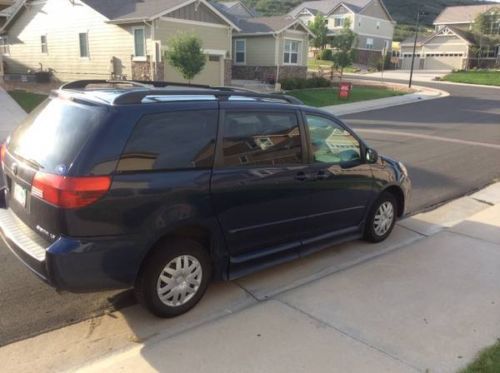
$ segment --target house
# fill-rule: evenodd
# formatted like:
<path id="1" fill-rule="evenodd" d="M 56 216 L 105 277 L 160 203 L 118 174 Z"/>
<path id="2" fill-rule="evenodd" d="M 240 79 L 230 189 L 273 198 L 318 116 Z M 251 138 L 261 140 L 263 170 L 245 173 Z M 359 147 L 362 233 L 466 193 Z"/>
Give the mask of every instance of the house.
<path id="1" fill-rule="evenodd" d="M 382 52 L 390 51 L 394 32 L 395 22 L 382 1 L 383 0 L 349 0 L 345 2 L 338 0 L 319 0 L 315 1 L 307 1 L 299 5 L 288 14 L 293 17 L 301 20 L 306 24 L 314 19 L 316 15 L 321 15 L 326 18 L 329 31 L 328 35 L 333 37 L 341 31 L 347 19 L 350 19 L 350 28 L 357 36 L 355 49 L 357 50 L 356 57 L 356 62 L 366 64 L 373 58 L 379 58 Z"/>
<path id="2" fill-rule="evenodd" d="M 222 1 L 215 4 L 223 11 L 236 17 L 245 18 L 256 17 L 257 13 L 255 10 L 250 8 L 243 3 L 239 1 Z"/>
<path id="3" fill-rule="evenodd" d="M 229 84 L 231 78 L 232 56 L 232 32 L 242 30 L 208 1 L 201 0 L 19 0 L 0 31 L 1 38 L 0 49 L 6 70 L 5 79 L 26 78 L 29 71 L 50 70 L 58 80 L 124 78 L 146 80 L 161 80 L 185 82 L 180 73 L 165 61 L 164 52 L 168 50 L 169 40 L 177 33 L 184 32 L 196 34 L 201 40 L 207 57 L 207 63 L 203 71 L 194 78 L 193 83 L 217 85 Z"/>
<path id="4" fill-rule="evenodd" d="M 232 75 L 233 79 L 254 80 L 273 82 L 288 78 L 307 78 L 307 57 L 309 46 L 309 38 L 314 35 L 301 20 L 288 16 L 255 17 L 241 16 L 235 12 L 235 6 L 224 8 L 224 3 L 216 3 L 217 7 L 238 26 L 239 30 L 234 29 L 232 42 L 233 58 Z"/>
<path id="5" fill-rule="evenodd" d="M 489 5 L 455 6 L 445 8 L 434 21 L 435 31 L 432 35 L 419 37 L 416 46 L 414 68 L 428 70 L 440 70 L 463 69 L 479 65 L 483 67 L 492 67 L 499 63 L 498 59 L 500 46 L 493 44 L 486 43 L 487 35 L 482 36 L 472 33 L 474 21 L 481 14 L 498 8 L 499 4 Z M 401 60 L 400 65 L 402 69 L 410 69 L 413 55 L 414 37 L 411 37 L 401 43 Z M 492 34 L 500 34 L 500 18 L 496 23 L 492 23 Z"/>

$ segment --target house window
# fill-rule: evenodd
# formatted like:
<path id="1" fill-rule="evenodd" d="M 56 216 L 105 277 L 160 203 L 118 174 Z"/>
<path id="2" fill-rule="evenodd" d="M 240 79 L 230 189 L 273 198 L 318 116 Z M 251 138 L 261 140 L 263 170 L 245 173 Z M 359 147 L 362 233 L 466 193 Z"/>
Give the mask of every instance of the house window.
<path id="1" fill-rule="evenodd" d="M 82 58 L 89 58 L 89 50 L 88 33 L 79 33 L 79 37 L 80 57 Z"/>
<path id="2" fill-rule="evenodd" d="M 340 16 L 338 16 L 334 18 L 334 26 L 335 28 L 339 28 L 343 27 L 344 23 L 344 17 Z"/>
<path id="3" fill-rule="evenodd" d="M 134 56 L 137 57 L 144 57 L 146 56 L 145 51 L 146 51 L 145 44 L 145 30 L 142 26 L 141 28 L 135 28 L 133 29 L 134 39 Z"/>
<path id="4" fill-rule="evenodd" d="M 284 63 L 287 64 L 298 64 L 299 62 L 299 52 L 301 44 L 301 42 L 300 41 L 292 40 L 286 40 L 285 38 L 284 57 Z"/>
<path id="5" fill-rule="evenodd" d="M 46 54 L 48 54 L 48 50 L 47 37 L 46 35 L 42 35 L 41 38 L 41 53 Z"/>
<path id="6" fill-rule="evenodd" d="M 7 36 L 3 36 L 1 37 L 0 38 L 0 54 L 9 55 L 10 53 L 9 45 Z"/>
<path id="7" fill-rule="evenodd" d="M 377 21 L 376 26 L 377 30 L 380 29 L 380 25 L 381 25 L 380 21 Z"/>
<path id="8" fill-rule="evenodd" d="M 374 42 L 373 38 L 367 38 L 366 41 L 366 49 L 373 49 L 374 47 Z"/>
<path id="9" fill-rule="evenodd" d="M 245 64 L 246 62 L 246 40 L 242 39 L 239 39 L 235 40 L 235 63 L 238 64 Z"/>

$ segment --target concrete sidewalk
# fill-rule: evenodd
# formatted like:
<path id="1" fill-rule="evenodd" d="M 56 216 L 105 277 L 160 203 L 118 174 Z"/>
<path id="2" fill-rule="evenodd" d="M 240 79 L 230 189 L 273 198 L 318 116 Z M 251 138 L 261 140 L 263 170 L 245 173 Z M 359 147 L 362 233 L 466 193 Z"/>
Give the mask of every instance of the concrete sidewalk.
<path id="1" fill-rule="evenodd" d="M 0 87 L 0 113 L 1 111 L 0 120 L 0 141 L 3 142 L 6 138 L 24 119 L 27 115 L 25 111 L 16 103 L 2 87 Z"/>
<path id="2" fill-rule="evenodd" d="M 473 195 L 456 200 L 435 210 L 401 221 L 387 242 L 374 245 L 358 241 L 336 246 L 317 254 L 246 277 L 236 282 L 213 284 L 200 304 L 186 315 L 168 321 L 155 318 L 136 306 L 9 345 L 0 349 L 3 371 L 43 372 L 81 369 L 85 372 L 117 371 L 284 372 L 453 372 L 469 362 L 480 349 L 494 343 L 500 335 L 500 182 Z"/>

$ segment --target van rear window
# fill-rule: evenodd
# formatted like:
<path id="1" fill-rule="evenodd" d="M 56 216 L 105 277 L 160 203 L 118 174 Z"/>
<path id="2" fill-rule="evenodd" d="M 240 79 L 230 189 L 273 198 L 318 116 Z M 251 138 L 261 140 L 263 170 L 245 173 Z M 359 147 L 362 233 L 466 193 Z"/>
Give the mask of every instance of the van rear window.
<path id="1" fill-rule="evenodd" d="M 88 139 L 99 125 L 105 113 L 105 108 L 81 104 L 59 98 L 52 98 L 47 100 L 28 116 L 24 122 L 13 133 L 7 145 L 9 152 L 15 157 L 37 166 L 47 172 L 61 174 L 65 174 Z"/>

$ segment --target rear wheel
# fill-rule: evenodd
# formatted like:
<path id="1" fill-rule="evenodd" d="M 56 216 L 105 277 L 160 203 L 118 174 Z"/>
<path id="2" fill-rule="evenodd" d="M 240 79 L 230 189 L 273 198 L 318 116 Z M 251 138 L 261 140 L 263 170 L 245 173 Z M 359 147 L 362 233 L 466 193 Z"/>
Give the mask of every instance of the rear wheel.
<path id="1" fill-rule="evenodd" d="M 383 193 L 374 205 L 367 219 L 364 234 L 364 239 L 370 242 L 380 242 L 386 239 L 390 234 L 395 224 L 397 211 L 397 203 L 395 197 L 389 193 Z"/>
<path id="2" fill-rule="evenodd" d="M 186 312 L 195 306 L 205 293 L 212 272 L 209 256 L 206 249 L 198 242 L 187 239 L 176 239 L 157 248 L 146 260 L 136 282 L 135 290 L 138 301 L 154 314 L 160 317 L 174 317 Z"/>

